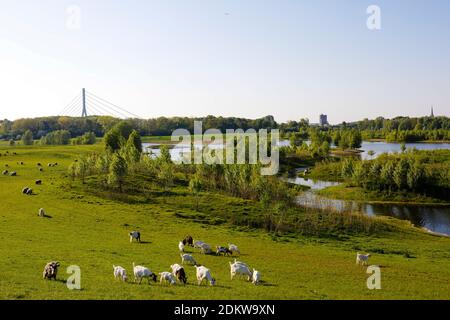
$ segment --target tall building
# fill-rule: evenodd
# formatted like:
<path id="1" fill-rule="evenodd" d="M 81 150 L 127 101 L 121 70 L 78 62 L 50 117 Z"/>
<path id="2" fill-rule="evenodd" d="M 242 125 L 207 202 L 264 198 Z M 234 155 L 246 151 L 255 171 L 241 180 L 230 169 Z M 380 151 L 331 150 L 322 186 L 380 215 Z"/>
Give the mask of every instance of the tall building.
<path id="1" fill-rule="evenodd" d="M 320 116 L 320 120 L 319 122 L 320 126 L 325 126 L 329 124 L 328 122 L 327 115 L 321 114 Z"/>
<path id="2" fill-rule="evenodd" d="M 434 117 L 434 113 L 433 106 L 431 108 L 431 113 L 430 117 L 433 118 Z"/>

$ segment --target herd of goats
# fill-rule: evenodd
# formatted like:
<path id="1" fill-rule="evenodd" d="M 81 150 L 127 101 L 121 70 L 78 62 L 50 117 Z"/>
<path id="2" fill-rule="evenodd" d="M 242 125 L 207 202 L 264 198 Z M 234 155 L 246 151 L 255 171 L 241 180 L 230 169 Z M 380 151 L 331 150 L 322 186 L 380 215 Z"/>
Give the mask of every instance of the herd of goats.
<path id="1" fill-rule="evenodd" d="M 187 276 L 183 264 L 189 264 L 195 266 L 198 285 L 201 285 L 204 281 L 208 282 L 212 286 L 216 285 L 216 281 L 213 277 L 210 270 L 204 266 L 198 264 L 192 255 L 185 253 L 185 247 L 188 246 L 199 249 L 202 254 L 212 254 L 213 252 L 210 245 L 201 241 L 194 241 L 192 236 L 186 236 L 184 240 L 180 241 L 178 246 L 181 258 L 181 264 L 175 264 L 171 265 L 171 272 L 163 272 L 159 273 L 160 283 L 163 284 L 176 285 L 177 281 L 182 284 L 187 284 Z M 235 259 L 234 263 L 229 262 L 232 281 L 236 276 L 241 277 L 245 277 L 254 284 L 257 285 L 261 282 L 261 273 L 253 268 L 253 272 L 248 265 Z M 151 281 L 157 282 L 158 276 L 149 269 L 143 266 L 137 266 L 133 263 L 134 282 L 140 284 L 145 278 L 150 285 Z M 49 280 L 56 279 L 60 262 L 53 261 L 48 263 L 44 269 L 43 278 Z M 216 246 L 216 255 L 232 256 L 233 255 L 240 255 L 240 251 L 238 247 L 232 243 L 227 247 Z M 115 279 L 119 279 L 125 282 L 129 281 L 125 268 L 118 266 L 113 266 L 113 270 Z M 137 231 L 130 232 L 130 242 L 141 242 L 141 234 Z"/>

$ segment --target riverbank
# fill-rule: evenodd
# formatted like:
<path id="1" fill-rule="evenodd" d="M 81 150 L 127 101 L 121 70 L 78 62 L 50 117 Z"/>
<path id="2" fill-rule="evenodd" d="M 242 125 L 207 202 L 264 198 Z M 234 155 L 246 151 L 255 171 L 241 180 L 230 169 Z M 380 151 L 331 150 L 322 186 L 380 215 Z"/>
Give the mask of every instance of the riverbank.
<path id="1" fill-rule="evenodd" d="M 333 199 L 351 201 L 357 201 L 378 204 L 396 204 L 419 205 L 435 205 L 450 206 L 450 202 L 440 199 L 415 194 L 408 192 L 392 192 L 370 191 L 364 189 L 360 187 L 355 187 L 344 183 L 339 185 L 330 187 L 317 191 L 318 195 Z"/>

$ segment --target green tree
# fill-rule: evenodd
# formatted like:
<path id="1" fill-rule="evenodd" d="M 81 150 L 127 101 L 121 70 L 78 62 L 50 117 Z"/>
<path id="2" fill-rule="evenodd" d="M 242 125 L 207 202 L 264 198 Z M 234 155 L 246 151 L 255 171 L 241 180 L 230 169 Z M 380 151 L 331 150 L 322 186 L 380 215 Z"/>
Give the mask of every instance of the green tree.
<path id="1" fill-rule="evenodd" d="M 34 141 L 33 140 L 33 135 L 31 131 L 29 130 L 28 130 L 23 134 L 22 139 L 22 143 L 25 145 L 32 145 Z"/>
<path id="2" fill-rule="evenodd" d="M 126 161 L 119 153 L 115 153 L 112 158 L 112 161 L 111 161 L 109 173 L 107 181 L 109 185 L 117 186 L 119 189 L 121 193 L 123 188 L 124 179 L 127 173 L 127 165 Z"/>

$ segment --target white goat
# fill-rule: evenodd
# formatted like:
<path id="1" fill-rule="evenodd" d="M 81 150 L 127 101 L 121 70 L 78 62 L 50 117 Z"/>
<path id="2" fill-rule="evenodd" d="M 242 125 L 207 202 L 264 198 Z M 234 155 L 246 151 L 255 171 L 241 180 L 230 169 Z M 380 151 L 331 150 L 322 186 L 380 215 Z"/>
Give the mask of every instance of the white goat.
<path id="1" fill-rule="evenodd" d="M 195 260 L 192 255 L 186 254 L 182 254 L 180 255 L 182 259 L 182 264 L 188 263 L 189 264 L 195 265 L 197 264 Z"/>
<path id="2" fill-rule="evenodd" d="M 212 252 L 211 247 L 209 244 L 205 243 L 203 243 L 200 247 L 201 253 L 204 254 L 210 254 Z"/>
<path id="3" fill-rule="evenodd" d="M 182 241 L 180 241 L 178 247 L 180 252 L 183 253 L 184 253 L 185 246 Z"/>
<path id="4" fill-rule="evenodd" d="M 232 244 L 229 244 L 229 249 L 233 254 L 235 253 L 239 255 L 241 254 L 240 250 L 239 249 L 236 245 Z"/>
<path id="5" fill-rule="evenodd" d="M 157 278 L 155 274 L 148 269 L 142 266 L 135 266 L 134 262 L 133 264 L 134 280 L 134 282 L 137 282 L 139 279 L 139 284 L 141 284 L 142 280 L 142 279 L 146 278 L 148 279 L 148 283 L 150 284 L 150 280 L 153 280 L 155 283 L 157 280 Z"/>
<path id="6" fill-rule="evenodd" d="M 369 254 L 360 254 L 358 251 L 356 258 L 356 264 L 359 265 L 359 264 L 363 265 L 363 266 L 368 264 L 368 261 L 371 255 Z"/>
<path id="7" fill-rule="evenodd" d="M 236 275 L 239 276 L 247 276 L 247 280 L 250 281 L 252 280 L 253 274 L 248 267 L 244 264 L 234 263 L 233 265 L 230 261 L 230 266 L 231 280 L 233 280 Z"/>
<path id="8" fill-rule="evenodd" d="M 209 281 L 210 285 L 213 286 L 215 285 L 216 281 L 212 276 L 210 270 L 203 266 L 195 266 L 196 268 L 196 274 L 198 282 L 199 287 L 205 279 L 206 280 Z"/>
<path id="9" fill-rule="evenodd" d="M 160 276 L 160 284 L 169 283 L 171 285 L 175 285 L 176 283 L 176 279 L 172 273 L 168 272 L 163 272 L 159 274 Z"/>
<path id="10" fill-rule="evenodd" d="M 206 243 L 202 241 L 195 241 L 193 245 L 193 247 L 197 249 L 201 249 L 202 245 Z"/>
<path id="11" fill-rule="evenodd" d="M 260 272 L 254 269 L 253 270 L 252 283 L 256 285 L 258 285 L 259 284 L 261 280 L 261 276 Z"/>
<path id="12" fill-rule="evenodd" d="M 115 280 L 120 279 L 124 282 L 127 282 L 128 280 L 127 274 L 125 269 L 123 267 L 119 266 L 115 266 L 113 265 L 114 274 Z"/>

